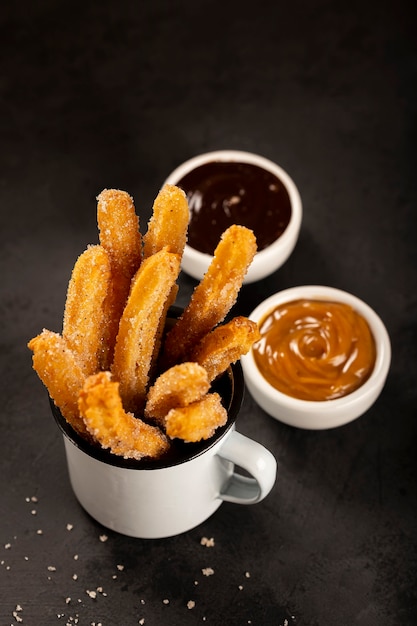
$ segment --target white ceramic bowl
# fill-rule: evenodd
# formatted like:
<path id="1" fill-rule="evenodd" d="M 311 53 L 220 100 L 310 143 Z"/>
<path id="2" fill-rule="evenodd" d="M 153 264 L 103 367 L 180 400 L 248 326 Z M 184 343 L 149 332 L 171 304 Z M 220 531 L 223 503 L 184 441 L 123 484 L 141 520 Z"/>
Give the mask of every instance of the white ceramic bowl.
<path id="1" fill-rule="evenodd" d="M 277 270 L 288 258 L 292 252 L 297 242 L 302 219 L 302 203 L 297 187 L 289 175 L 279 166 L 273 162 L 259 155 L 243 151 L 229 150 L 220 150 L 196 156 L 178 166 L 166 179 L 165 183 L 176 185 L 184 176 L 197 167 L 214 161 L 248 163 L 259 166 L 277 176 L 285 186 L 289 195 L 291 203 L 291 217 L 288 225 L 280 237 L 272 244 L 256 254 L 245 278 L 245 284 L 260 280 Z M 199 251 L 186 244 L 181 267 L 185 272 L 198 280 L 200 280 L 206 272 L 213 256 Z"/>
<path id="2" fill-rule="evenodd" d="M 322 401 L 311 401 L 296 399 L 277 390 L 264 378 L 257 366 L 252 351 L 242 357 L 241 361 L 247 388 L 260 407 L 277 420 L 292 426 L 305 429 L 320 430 L 341 426 L 357 418 L 366 412 L 378 397 L 385 383 L 391 360 L 391 347 L 388 333 L 381 319 L 367 304 L 350 293 L 330 287 L 313 285 L 290 288 L 275 294 L 263 301 L 250 315 L 250 319 L 259 322 L 278 305 L 299 299 L 336 301 L 348 304 L 364 317 L 368 324 L 374 337 L 376 346 L 376 361 L 372 374 L 358 389 L 343 397 Z"/>

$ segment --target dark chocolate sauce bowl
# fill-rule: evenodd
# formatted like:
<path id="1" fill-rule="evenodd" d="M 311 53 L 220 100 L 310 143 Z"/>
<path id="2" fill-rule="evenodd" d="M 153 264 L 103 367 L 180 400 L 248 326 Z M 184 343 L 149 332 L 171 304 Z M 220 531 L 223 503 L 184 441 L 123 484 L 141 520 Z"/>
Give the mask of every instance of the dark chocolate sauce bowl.
<path id="1" fill-rule="evenodd" d="M 188 239 L 181 266 L 186 273 L 200 280 L 207 270 L 222 233 L 234 223 L 252 229 L 256 237 L 258 250 L 245 278 L 245 284 L 261 279 L 277 270 L 287 259 L 296 245 L 302 218 L 302 205 L 300 196 L 292 179 L 280 166 L 256 154 L 240 151 L 223 150 L 199 155 L 183 163 L 170 174 L 165 183 L 176 185 L 186 192 L 190 213 Z"/>

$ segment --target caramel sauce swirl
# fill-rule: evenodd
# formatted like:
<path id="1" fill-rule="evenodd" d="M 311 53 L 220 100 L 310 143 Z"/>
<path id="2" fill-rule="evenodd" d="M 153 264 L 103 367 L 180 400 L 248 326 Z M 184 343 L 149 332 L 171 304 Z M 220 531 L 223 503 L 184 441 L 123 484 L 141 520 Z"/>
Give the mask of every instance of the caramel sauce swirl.
<path id="1" fill-rule="evenodd" d="M 253 355 L 258 368 L 266 380 L 278 390 L 288 395 L 302 400 L 317 401 L 330 400 L 347 395 L 363 384 L 369 377 L 375 364 L 376 354 L 375 341 L 366 320 L 350 306 L 340 302 L 300 299 L 277 307 L 262 319 L 259 323 L 261 338 L 253 347 Z"/>

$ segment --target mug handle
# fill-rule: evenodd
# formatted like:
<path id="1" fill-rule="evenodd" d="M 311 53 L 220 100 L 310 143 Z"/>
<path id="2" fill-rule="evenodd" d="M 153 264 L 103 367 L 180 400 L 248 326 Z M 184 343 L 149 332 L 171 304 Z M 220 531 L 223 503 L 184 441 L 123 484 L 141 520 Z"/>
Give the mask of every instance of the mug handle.
<path id="1" fill-rule="evenodd" d="M 222 500 L 239 504 L 254 504 L 259 502 L 269 494 L 275 482 L 277 469 L 277 462 L 272 453 L 259 443 L 234 430 L 220 448 L 218 456 L 234 463 L 248 472 L 251 477 L 244 476 L 234 471 L 218 496 Z"/>

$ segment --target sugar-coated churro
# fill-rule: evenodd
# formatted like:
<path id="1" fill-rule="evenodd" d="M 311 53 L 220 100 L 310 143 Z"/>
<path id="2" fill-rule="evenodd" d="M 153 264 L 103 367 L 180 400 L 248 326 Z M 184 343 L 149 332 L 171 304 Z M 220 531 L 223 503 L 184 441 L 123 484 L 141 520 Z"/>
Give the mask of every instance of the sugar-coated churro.
<path id="1" fill-rule="evenodd" d="M 126 410 L 134 412 L 143 410 L 145 402 L 150 370 L 154 359 L 155 342 L 161 323 L 161 319 L 166 309 L 166 301 L 176 281 L 180 267 L 180 260 L 178 256 L 163 249 L 143 261 L 132 283 L 131 291 L 121 319 L 115 349 L 112 370 L 114 377 L 120 384 L 120 393 Z"/>
<path id="2" fill-rule="evenodd" d="M 216 393 L 208 393 L 200 400 L 183 407 L 171 409 L 165 418 L 166 433 L 171 438 L 179 438 L 187 442 L 196 442 L 210 438 L 218 427 L 223 426 L 227 420 L 227 412 L 221 403 L 220 396 Z"/>
<path id="3" fill-rule="evenodd" d="M 254 342 L 261 338 L 257 324 L 245 317 L 237 316 L 229 322 L 219 326 L 205 336 L 191 353 L 191 358 L 207 370 L 209 381 L 214 380 L 226 370 L 230 364 L 235 363 L 242 355 L 247 353 Z"/>
<path id="4" fill-rule="evenodd" d="M 208 378 L 207 371 L 197 363 L 185 362 L 172 367 L 160 375 L 148 392 L 145 410 L 145 417 L 156 420 L 164 425 L 164 419 L 171 408 L 183 407 L 202 398 L 203 395 L 208 392 L 210 385 Z"/>
<path id="5" fill-rule="evenodd" d="M 89 432 L 103 447 L 109 449 L 112 453 L 128 458 L 141 459 L 145 457 L 157 458 L 169 449 L 168 440 L 159 428 L 147 424 L 124 410 L 119 392 L 119 383 L 111 381 L 111 374 L 107 372 L 101 372 L 87 378 L 79 396 L 79 410 Z"/>
<path id="6" fill-rule="evenodd" d="M 235 302 L 248 268 L 256 252 L 256 239 L 252 231 L 243 226 L 233 225 L 225 231 L 214 253 L 213 259 L 205 275 L 195 289 L 189 303 L 175 325 L 166 337 L 163 358 L 164 367 L 168 367 L 188 358 L 193 346 L 197 343 L 220 322 L 222 322 Z"/>
<path id="7" fill-rule="evenodd" d="M 85 424 L 79 415 L 78 404 L 78 396 L 84 382 L 86 374 L 79 362 L 77 356 L 69 347 L 67 342 L 60 334 L 44 329 L 40 334 L 29 341 L 28 346 L 33 352 L 33 367 L 41 380 L 47 388 L 50 396 L 54 402 L 59 408 L 63 416 L 78 433 L 85 434 L 86 430 Z"/>
<path id="8" fill-rule="evenodd" d="M 112 360 L 119 322 L 125 306 L 130 289 L 131 281 L 140 265 L 142 256 L 142 241 L 139 226 L 139 219 L 136 213 L 132 197 L 124 191 L 115 189 L 104 189 L 97 198 L 97 219 L 100 243 L 109 255 L 111 267 L 112 279 L 104 304 L 105 319 L 104 324 L 105 339 L 103 343 L 102 359 L 100 365 L 102 370 L 110 368 Z"/>
<path id="9" fill-rule="evenodd" d="M 159 192 L 154 202 L 152 215 L 148 224 L 148 228 L 143 240 L 144 244 L 143 254 L 146 259 L 163 248 L 168 247 L 169 251 L 182 256 L 187 237 L 187 232 L 189 217 L 189 210 L 186 196 L 183 190 L 173 185 L 166 184 Z"/>
<path id="10" fill-rule="evenodd" d="M 111 274 L 109 257 L 105 249 L 98 244 L 87 248 L 78 258 L 73 269 L 68 288 L 64 314 L 62 334 L 71 349 L 77 356 L 87 376 L 98 370 L 104 343 L 105 325 L 104 302 L 110 287 Z"/>

